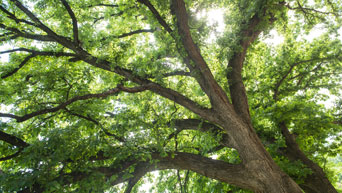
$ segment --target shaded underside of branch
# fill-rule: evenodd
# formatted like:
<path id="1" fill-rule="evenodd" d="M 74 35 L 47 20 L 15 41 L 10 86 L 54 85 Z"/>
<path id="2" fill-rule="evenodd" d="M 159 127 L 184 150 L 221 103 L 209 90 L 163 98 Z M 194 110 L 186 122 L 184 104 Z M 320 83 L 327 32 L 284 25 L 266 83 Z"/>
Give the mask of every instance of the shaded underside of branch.
<path id="1" fill-rule="evenodd" d="M 156 161 L 149 162 L 133 160 L 129 161 L 125 160 L 120 165 L 120 167 L 100 167 L 91 169 L 91 172 L 99 172 L 103 174 L 108 178 L 114 175 L 117 176 L 116 180 L 112 182 L 112 186 L 118 184 L 131 180 L 126 191 L 130 190 L 139 179 L 149 172 L 157 170 L 173 169 L 184 170 L 190 170 L 205 176 L 222 181 L 248 189 L 250 188 L 247 184 L 245 180 L 246 176 L 244 172 L 244 167 L 241 165 L 230 164 L 225 162 L 204 157 L 199 155 L 187 153 L 179 152 L 175 152 L 174 154 L 163 157 L 160 156 L 159 153 L 152 153 L 152 159 Z M 65 181 L 65 183 L 73 183 L 77 181 L 81 180 L 87 177 L 90 173 L 78 172 L 73 172 L 61 177 L 65 180 L 67 179 L 71 179 L 71 181 Z M 133 173 L 133 177 L 128 179 L 123 176 L 128 171 L 124 171 L 132 165 L 136 165 Z"/>
<path id="2" fill-rule="evenodd" d="M 176 119 L 178 120 L 174 120 L 168 125 L 175 127 L 177 130 L 173 133 L 168 136 L 168 140 L 174 137 L 184 130 L 198 130 L 204 132 L 211 132 L 219 138 L 220 138 L 219 143 L 225 147 L 234 148 L 233 144 L 232 144 L 229 136 L 225 131 L 214 124 L 206 122 L 202 120 L 194 119 Z M 221 148 L 223 147 L 219 147 L 217 148 Z"/>

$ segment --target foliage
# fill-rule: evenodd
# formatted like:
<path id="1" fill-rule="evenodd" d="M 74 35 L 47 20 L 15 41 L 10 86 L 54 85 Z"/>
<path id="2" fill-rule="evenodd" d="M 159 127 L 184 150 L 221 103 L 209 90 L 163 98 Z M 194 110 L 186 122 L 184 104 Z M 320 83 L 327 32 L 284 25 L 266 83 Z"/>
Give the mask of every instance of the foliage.
<path id="1" fill-rule="evenodd" d="M 160 169 L 156 177 L 143 178 L 153 185 L 152 192 L 249 192 L 238 187 L 203 176 L 183 166 L 160 165 L 178 157 L 178 151 L 212 158 L 237 165 L 242 162 L 237 150 L 222 143 L 226 135 L 225 131 L 195 112 L 197 108 L 213 108 L 212 100 L 201 83 L 201 73 L 193 62 L 188 60 L 189 54 L 184 47 L 174 8 L 169 1 L 127 0 L 106 1 L 90 0 L 38 0 L 1 0 L 0 23 L 0 54 L 9 58 L 0 62 L 0 153 L 0 192 L 13 192 L 27 190 L 51 192 L 124 192 L 138 192 L 143 183 L 142 177 L 149 172 Z M 342 53 L 341 28 L 342 1 L 338 0 L 322 1 L 235 0 L 229 2 L 200 0 L 186 2 L 191 35 L 218 84 L 232 101 L 227 76 L 233 70 L 227 64 L 239 53 L 246 52 L 242 77 L 246 90 L 252 123 L 265 147 L 279 166 L 299 184 L 303 184 L 312 170 L 300 161 L 288 159 L 282 152 L 287 146 L 279 124 L 286 123 L 289 131 L 296 136 L 296 141 L 305 155 L 323 168 L 332 183 L 341 190 L 341 105 L 330 107 L 324 106 L 331 95 L 338 96 L 341 92 Z M 225 32 L 216 31 L 215 24 L 211 25 L 207 18 L 198 16 L 211 10 L 224 10 Z M 253 18 L 259 18 L 258 23 L 250 32 L 262 34 L 245 48 L 242 42 L 249 38 L 244 36 Z M 280 35 L 272 39 L 285 38 L 278 44 L 270 44 L 266 41 L 274 31 Z M 311 39 L 309 33 L 321 29 L 318 37 Z M 116 185 L 125 182 L 127 186 Z"/>

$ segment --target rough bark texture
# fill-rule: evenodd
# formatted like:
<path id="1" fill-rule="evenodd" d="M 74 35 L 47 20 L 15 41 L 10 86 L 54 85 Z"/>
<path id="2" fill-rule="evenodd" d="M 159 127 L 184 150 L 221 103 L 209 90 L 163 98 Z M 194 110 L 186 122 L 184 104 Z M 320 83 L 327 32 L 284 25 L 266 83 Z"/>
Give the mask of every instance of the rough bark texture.
<path id="1" fill-rule="evenodd" d="M 199 50 L 192 40 L 188 24 L 187 23 L 187 18 L 184 1 L 180 0 L 173 0 L 173 5 L 177 16 L 178 26 L 185 49 L 199 69 L 202 74 L 207 78 L 209 83 L 203 85 L 210 99 L 211 99 L 214 111 L 215 123 L 221 126 L 232 138 L 230 143 L 232 143 L 234 147 L 238 151 L 244 167 L 243 173 L 246 180 L 248 180 L 251 176 L 253 180 L 249 180 L 248 188 L 256 192 L 287 192 L 300 193 L 301 190 L 297 184 L 275 164 L 268 152 L 265 149 L 250 123 L 250 118 L 249 113 L 245 113 L 248 109 L 247 96 L 241 79 L 240 83 L 236 91 L 244 95 L 243 99 L 239 99 L 243 103 L 236 108 L 232 109 L 230 104 L 226 97 L 221 97 L 222 93 L 224 93 L 217 83 L 212 85 L 212 76 L 208 70 L 207 64 L 204 61 L 199 52 Z M 238 70 L 235 74 L 241 77 L 242 62 L 243 62 L 245 53 L 244 55 L 238 57 L 236 65 Z M 246 44 L 246 48 L 252 40 L 257 36 L 252 34 L 252 38 Z M 237 108 L 243 111 L 236 111 Z M 253 27 L 257 24 L 253 23 Z M 251 32 L 247 32 L 249 36 Z M 242 183 L 238 186 L 242 187 Z M 236 96 L 239 98 L 240 94 Z M 230 93 L 234 95 L 236 93 Z"/>
<path id="2" fill-rule="evenodd" d="M 245 89 L 241 73 L 243 68 L 243 65 L 249 45 L 256 39 L 261 32 L 260 30 L 256 30 L 257 26 L 261 20 L 256 14 L 250 21 L 246 28 L 241 31 L 242 37 L 240 41 L 240 46 L 242 47 L 242 51 L 237 51 L 232 57 L 229 61 L 228 66 L 228 70 L 227 77 L 230 90 L 230 94 L 232 101 L 233 106 L 236 113 L 242 117 L 246 123 L 251 124 L 247 95 Z"/>
<path id="3" fill-rule="evenodd" d="M 318 193 L 322 192 L 331 193 L 337 193 L 336 189 L 334 188 L 326 176 L 322 168 L 318 165 L 312 161 L 303 153 L 298 145 L 294 136 L 289 131 L 285 123 L 283 122 L 279 124 L 279 125 L 281 129 L 282 133 L 285 138 L 287 148 L 286 149 L 287 156 L 288 156 L 290 160 L 299 160 L 309 168 L 312 170 L 312 174 L 308 175 L 305 179 L 305 181 L 301 186 L 303 190 L 307 193 Z"/>
<path id="4" fill-rule="evenodd" d="M 248 126 L 245 122 L 238 118 L 234 119 L 230 117 L 226 117 L 222 122 L 227 126 L 223 128 L 228 132 L 229 132 L 233 140 L 234 148 L 238 151 L 243 164 L 245 167 L 245 171 L 246 175 L 252 176 L 255 180 L 250 182 L 255 186 L 251 189 L 255 192 L 297 192 L 301 192 L 301 190 L 297 184 L 286 174 L 277 166 L 269 154 L 265 149 L 262 144 L 260 140 L 254 131 L 254 129 Z"/>

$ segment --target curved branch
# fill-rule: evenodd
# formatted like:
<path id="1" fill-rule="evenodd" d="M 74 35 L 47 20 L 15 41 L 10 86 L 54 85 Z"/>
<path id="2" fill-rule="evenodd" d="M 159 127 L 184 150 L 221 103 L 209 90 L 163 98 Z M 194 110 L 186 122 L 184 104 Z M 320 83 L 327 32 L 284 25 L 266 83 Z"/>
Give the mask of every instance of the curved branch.
<path id="1" fill-rule="evenodd" d="M 316 9 L 305 7 L 303 7 L 297 0 L 298 7 L 293 7 L 288 4 L 284 4 L 284 6 L 291 10 L 299 10 L 303 12 L 304 14 L 308 14 L 308 11 L 311 12 L 327 15 L 331 15 L 329 14 L 336 16 L 336 17 L 341 16 L 338 13 L 334 12 L 329 12 L 321 11 Z"/>
<path id="2" fill-rule="evenodd" d="M 0 161 L 5 161 L 13 158 L 18 156 L 22 151 L 25 148 L 29 146 L 30 145 L 23 140 L 22 139 L 10 134 L 8 134 L 0 130 L 0 140 L 3 141 L 4 141 L 14 146 L 19 147 L 19 150 L 15 153 L 11 155 L 0 158 Z"/>
<path id="3" fill-rule="evenodd" d="M 66 108 L 64 109 L 71 115 L 87 120 L 95 124 L 96 125 L 100 126 L 105 134 L 108 136 L 113 137 L 117 140 L 121 142 L 125 142 L 125 139 L 124 138 L 111 133 L 106 129 L 97 121 L 89 116 L 85 116 L 78 113 L 75 113 L 71 111 Z"/>
<path id="4" fill-rule="evenodd" d="M 42 51 L 30 49 L 24 48 L 16 48 L 18 49 L 14 49 L 0 52 L 0 54 L 10 53 L 14 52 L 18 52 L 22 51 L 31 53 L 35 55 L 46 56 L 54 56 L 58 57 L 63 56 L 68 56 L 75 57 L 76 55 L 72 53 L 62 52 L 46 51 Z"/>
<path id="5" fill-rule="evenodd" d="M 38 56 L 53 56 L 57 57 L 66 56 L 75 56 L 74 54 L 70 53 L 61 52 L 45 51 L 38 51 L 30 49 L 23 48 L 19 48 L 17 49 L 9 50 L 1 52 L 0 53 L 1 54 L 10 53 L 20 51 L 30 52 L 31 54 L 24 59 L 19 65 L 18 67 L 7 73 L 1 76 L 1 79 L 4 79 L 14 74 L 26 64 L 30 59 L 35 57 Z"/>
<path id="6" fill-rule="evenodd" d="M 210 178 L 219 180 L 233 185 L 237 185 L 243 188 L 250 189 L 249 185 L 246 183 L 246 179 L 253 181 L 256 179 L 251 179 L 248 174 L 244 173 L 245 168 L 242 165 L 230 164 L 226 162 L 209 158 L 194 154 L 181 152 L 175 152 L 174 154 L 163 157 L 160 156 L 159 153 L 152 153 L 152 161 L 123 160 L 121 164 L 116 165 L 116 167 L 100 167 L 91 169 L 91 172 L 99 172 L 103 174 L 108 179 L 114 175 L 117 176 L 116 180 L 112 182 L 112 186 L 113 185 L 119 184 L 127 181 L 131 179 L 139 178 L 145 175 L 146 173 L 157 170 L 173 169 L 184 170 L 190 170 Z M 64 183 L 72 183 L 83 179 L 87 177 L 90 173 L 80 172 L 73 172 L 60 177 L 64 178 Z M 136 165 L 134 170 L 133 177 L 128 179 L 123 177 L 126 172 L 126 169 L 134 165 Z M 66 181 L 67 179 L 71 179 L 71 181 Z"/>
<path id="7" fill-rule="evenodd" d="M 15 157 L 19 156 L 22 150 L 22 148 L 20 148 L 17 152 L 11 155 L 0 158 L 0 162 L 3 161 L 9 160 Z"/>
<path id="8" fill-rule="evenodd" d="M 72 20 L 73 30 L 73 38 L 74 42 L 78 45 L 80 44 L 79 39 L 78 30 L 78 26 L 76 17 L 70 6 L 67 2 L 66 0 L 61 0 L 63 5 L 64 5 L 66 9 Z"/>
<path id="9" fill-rule="evenodd" d="M 173 31 L 163 18 L 161 16 L 159 13 L 151 3 L 149 0 L 137 0 L 138 2 L 143 4 L 146 5 L 153 14 L 158 21 L 165 29 L 168 33 L 172 34 Z"/>
<path id="10" fill-rule="evenodd" d="M 100 68 L 107 71 L 114 72 L 146 88 L 151 91 L 156 93 L 177 103 L 189 109 L 198 114 L 204 118 L 208 118 L 212 121 L 217 119 L 213 116 L 211 116 L 211 110 L 201 107 L 200 105 L 181 94 L 171 89 L 162 86 L 147 79 L 137 76 L 133 71 L 122 68 L 118 66 L 111 68 L 110 66 L 116 65 L 107 61 L 98 59 L 99 58 L 94 57 L 85 51 L 78 48 L 73 48 L 72 50 L 78 53 L 74 55 L 70 54 L 70 56 L 74 56 L 78 60 L 80 59 L 89 64 L 95 67 Z M 4 117 L 14 118 L 15 117 L 21 119 L 18 117 L 13 115 L 5 114 L 0 114 Z M 72 42 L 67 42 L 65 46 L 70 45 Z M 49 36 L 45 36 L 50 39 L 48 41 L 53 41 Z M 129 93 L 129 88 L 128 90 L 124 90 Z M 63 45 L 65 44 L 60 43 Z"/>
<path id="11" fill-rule="evenodd" d="M 34 56 L 36 55 L 32 54 L 28 56 L 19 64 L 19 66 L 18 67 L 7 73 L 3 75 L 1 75 L 1 79 L 4 79 L 8 77 L 13 75 L 14 74 L 26 64 L 31 58 L 36 57 Z"/>
<path id="12" fill-rule="evenodd" d="M 139 169 L 137 170 L 133 173 L 133 177 L 128 180 L 128 183 L 124 192 L 125 193 L 131 193 L 132 190 L 135 184 L 146 174 L 143 170 Z"/>
<path id="13" fill-rule="evenodd" d="M 197 103 L 178 92 L 169 88 L 164 87 L 157 83 L 151 81 L 147 79 L 134 75 L 133 71 L 128 70 L 120 67 L 116 67 L 113 71 L 118 74 L 123 76 L 132 81 L 140 85 L 144 86 L 149 90 L 157 94 L 177 103 L 181 105 L 199 115 L 203 118 L 213 122 L 217 121 L 217 117 L 214 116 L 211 109 L 208 109 L 201 106 Z M 87 62 L 91 64 L 97 65 L 96 60 L 97 62 L 96 58 L 91 60 Z"/>
<path id="14" fill-rule="evenodd" d="M 58 35 L 46 26 L 30 11 L 25 7 L 17 0 L 10 0 L 19 8 L 32 20 L 43 30 L 48 34 L 45 38 L 50 41 L 54 41 L 70 49 L 75 52 L 77 56 L 76 59 L 81 59 L 85 62 L 95 67 L 103 69 L 107 71 L 113 72 L 118 74 L 146 88 L 151 91 L 175 102 L 185 107 L 204 118 L 213 122 L 217 121 L 217 117 L 213 116 L 213 114 L 211 110 L 202 107 L 197 103 L 193 101 L 181 94 L 171 89 L 164 87 L 145 78 L 136 75 L 133 71 L 122 68 L 117 65 L 105 60 L 100 59 L 93 56 L 72 42 L 67 38 Z M 15 118 L 20 121 L 25 120 L 20 117 L 12 115 L 6 114 L 2 114 L 2 116 L 13 118 Z M 18 31 L 19 35 L 23 36 L 20 31 L 16 29 Z M 54 108 L 51 110 L 55 111 L 58 109 Z M 31 113 L 32 117 L 37 115 L 34 115 Z M 148 1 L 143 0 L 144 3 Z M 214 93 L 215 89 L 211 92 Z M 51 111 L 49 108 L 48 111 Z M 43 112 L 46 113 L 46 111 Z"/>
<path id="15" fill-rule="evenodd" d="M 23 116 L 17 116 L 12 114 L 0 113 L 0 117 L 6 117 L 16 119 L 17 122 L 22 122 L 37 116 L 49 113 L 56 112 L 77 101 L 83 100 L 87 100 L 93 98 L 105 98 L 111 95 L 113 95 L 121 91 L 132 93 L 141 92 L 146 90 L 147 88 L 143 86 L 130 88 L 126 88 L 121 86 L 117 86 L 116 88 L 109 90 L 105 92 L 94 94 L 90 94 L 79 96 L 77 96 L 65 102 L 60 104 L 57 106 L 52 108 L 44 109 L 27 114 Z"/>

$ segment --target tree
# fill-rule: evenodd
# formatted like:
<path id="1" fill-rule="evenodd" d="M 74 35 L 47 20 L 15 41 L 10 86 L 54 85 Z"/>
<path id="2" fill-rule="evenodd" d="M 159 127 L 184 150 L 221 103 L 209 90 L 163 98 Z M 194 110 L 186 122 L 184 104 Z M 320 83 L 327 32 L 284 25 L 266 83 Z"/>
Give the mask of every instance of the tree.
<path id="1" fill-rule="evenodd" d="M 149 172 L 159 170 L 158 183 L 154 189 L 158 191 L 200 192 L 204 190 L 220 192 L 224 191 L 283 192 L 337 192 L 332 183 L 334 174 L 325 165 L 326 161 L 341 152 L 341 129 L 338 108 L 326 108 L 317 102 L 327 99 L 321 89 L 337 95 L 340 91 L 341 63 L 342 53 L 338 30 L 341 30 L 341 2 L 337 0 L 319 1 L 291 1 L 263 0 L 222 2 L 218 1 L 194 1 L 172 0 L 168 1 L 130 0 L 105 1 L 83 0 L 75 1 L 57 0 L 24 1 L 11 0 L 1 1 L 0 38 L 3 47 L 7 49 L 0 54 L 10 54 L 9 60 L 1 65 L 1 124 L 0 137 L 1 159 L 0 190 L 7 192 L 88 192 L 118 191 L 123 187 L 113 185 L 125 183 L 125 192 L 137 191 L 143 177 L 150 176 Z M 225 31 L 217 34 L 213 25 L 201 16 L 210 10 L 222 10 L 225 14 Z M 261 39 L 275 29 L 285 40 L 277 46 L 270 46 Z M 305 39 L 305 34 L 318 27 L 323 29 L 320 36 L 310 41 Z"/>

